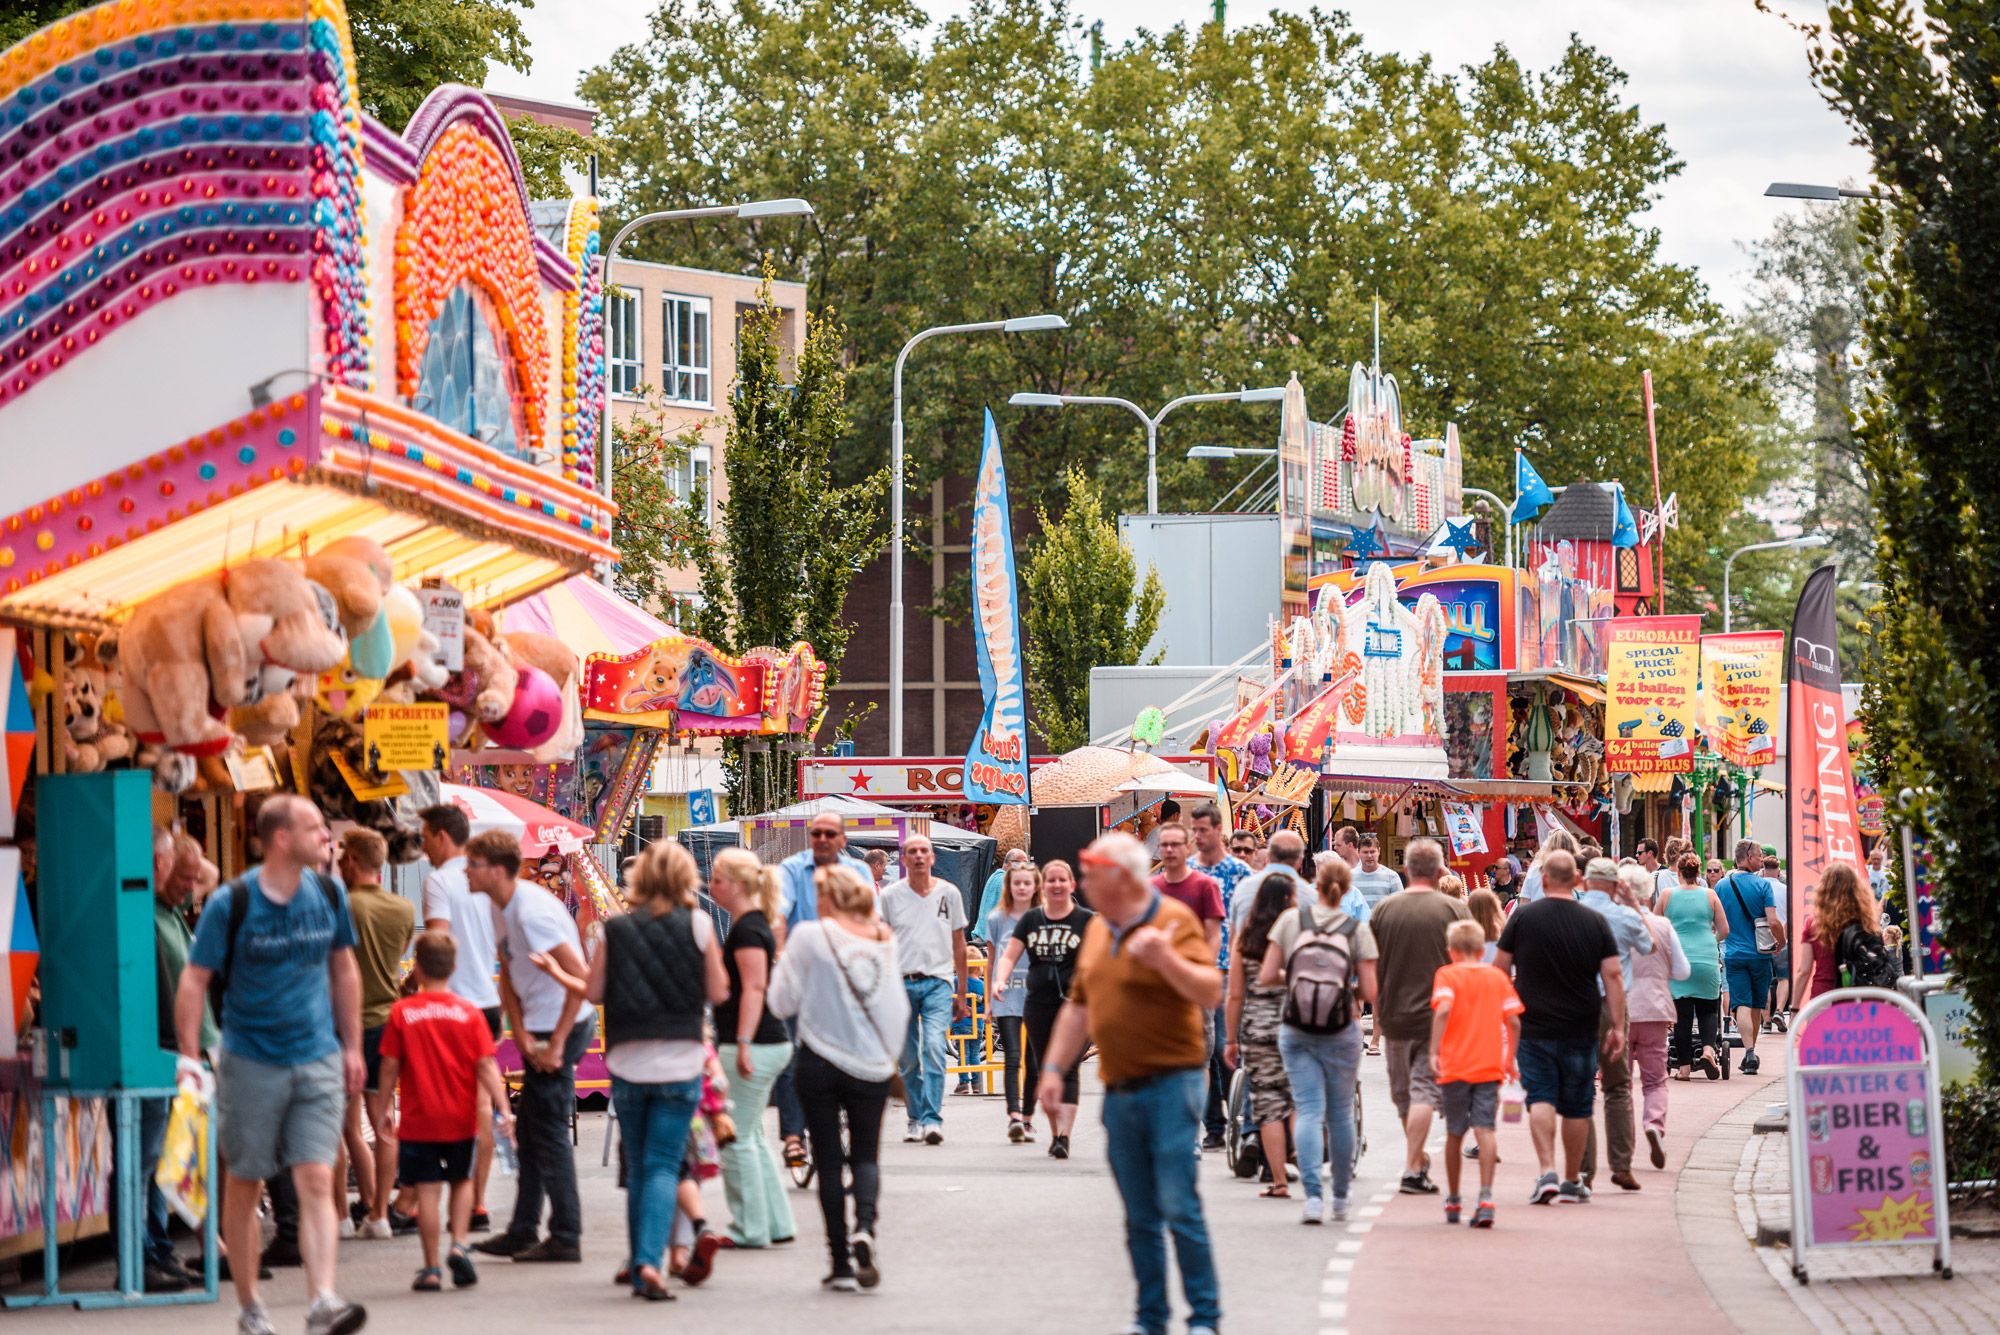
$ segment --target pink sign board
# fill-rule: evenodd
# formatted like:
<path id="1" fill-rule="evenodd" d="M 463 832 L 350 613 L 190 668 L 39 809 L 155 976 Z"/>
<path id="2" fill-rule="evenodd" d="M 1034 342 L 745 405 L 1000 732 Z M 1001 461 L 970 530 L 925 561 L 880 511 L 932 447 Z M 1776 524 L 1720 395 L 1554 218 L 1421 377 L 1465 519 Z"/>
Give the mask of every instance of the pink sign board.
<path id="1" fill-rule="evenodd" d="M 1939 1217 L 1935 1178 L 1942 1167 L 1934 1158 L 1937 1107 L 1923 1027 L 1912 1015 L 1893 1003 L 1860 999 L 1835 1003 L 1811 1016 L 1796 1038 L 1794 1126 L 1805 1129 L 1804 1158 L 1810 1185 L 1810 1243 L 1815 1246 L 1937 1242 Z"/>

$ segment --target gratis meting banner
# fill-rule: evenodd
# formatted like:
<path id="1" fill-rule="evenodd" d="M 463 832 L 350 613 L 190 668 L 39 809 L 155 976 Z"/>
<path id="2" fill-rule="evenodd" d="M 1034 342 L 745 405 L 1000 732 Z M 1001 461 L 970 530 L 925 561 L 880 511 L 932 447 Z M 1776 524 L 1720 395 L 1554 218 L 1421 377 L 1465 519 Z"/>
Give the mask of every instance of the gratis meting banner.
<path id="1" fill-rule="evenodd" d="M 966 758 L 962 789 L 967 802 L 1025 805 L 1028 801 L 1028 765 L 1025 716 L 1025 679 L 1010 514 L 1004 468 L 996 426 L 989 409 L 985 416 L 984 444 L 975 486 L 972 516 L 972 568 L 978 659 L 984 704 L 982 723 Z"/>

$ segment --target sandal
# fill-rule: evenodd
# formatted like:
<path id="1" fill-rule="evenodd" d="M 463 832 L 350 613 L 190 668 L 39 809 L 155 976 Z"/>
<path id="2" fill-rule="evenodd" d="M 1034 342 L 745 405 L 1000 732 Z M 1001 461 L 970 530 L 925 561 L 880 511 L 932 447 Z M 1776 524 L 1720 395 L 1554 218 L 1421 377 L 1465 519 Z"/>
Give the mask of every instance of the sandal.
<path id="1" fill-rule="evenodd" d="M 419 1269 L 411 1288 L 417 1292 L 438 1292 L 442 1290 L 442 1272 L 439 1267 L 431 1266 Z"/>
<path id="2" fill-rule="evenodd" d="M 1260 1193 L 1260 1197 L 1267 1198 L 1289 1199 L 1290 1195 L 1287 1184 L 1274 1182 Z"/>
<path id="3" fill-rule="evenodd" d="M 783 1138 L 783 1161 L 788 1168 L 804 1167 L 808 1160 L 802 1137 L 794 1135 Z"/>
<path id="4" fill-rule="evenodd" d="M 637 1280 L 632 1289 L 633 1296 L 652 1302 L 677 1301 L 677 1296 L 665 1287 L 656 1269 L 650 1266 L 638 1268 Z"/>

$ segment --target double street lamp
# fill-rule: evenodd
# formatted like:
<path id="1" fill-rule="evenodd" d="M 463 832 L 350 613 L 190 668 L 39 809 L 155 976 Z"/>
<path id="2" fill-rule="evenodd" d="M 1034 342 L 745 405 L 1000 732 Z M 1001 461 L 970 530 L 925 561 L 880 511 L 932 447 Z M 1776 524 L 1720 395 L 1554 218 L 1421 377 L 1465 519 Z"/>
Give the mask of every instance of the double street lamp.
<path id="1" fill-rule="evenodd" d="M 1747 545 L 1732 552 L 1725 562 L 1723 594 L 1724 633 L 1728 633 L 1731 626 L 1730 581 L 1733 562 L 1739 556 L 1752 551 L 1787 549 L 1796 550 L 1824 547 L 1830 544 L 1830 538 L 1823 534 L 1814 534 Z"/>
<path id="2" fill-rule="evenodd" d="M 1233 402 L 1246 403 L 1283 400 L 1285 392 L 1284 386 L 1228 392 L 1189 394 L 1170 400 L 1157 413 L 1150 416 L 1136 404 L 1123 398 L 1106 396 L 1017 393 L 1009 401 L 1011 406 L 1060 408 L 1069 405 L 1097 405 L 1122 407 L 1137 416 L 1146 427 L 1148 463 L 1147 476 L 1147 514 L 1157 514 L 1157 433 L 1160 422 L 1176 407 L 1192 403 Z M 1200 455 L 1192 454 L 1188 457 L 1233 457 L 1232 453 Z M 1275 451 L 1240 451 L 1244 453 L 1275 453 Z"/>
<path id="3" fill-rule="evenodd" d="M 1060 315 L 1046 314 L 1001 320 L 932 327 L 913 336 L 900 351 L 894 365 L 892 390 L 891 595 L 889 634 L 889 755 L 898 758 L 904 756 L 904 486 L 905 470 L 902 379 L 905 360 L 920 343 L 940 335 L 977 332 L 1025 333 L 1068 329 L 1068 322 Z M 942 740 L 934 739 L 934 749 Z"/>
<path id="4" fill-rule="evenodd" d="M 613 295 L 612 266 L 621 244 L 638 228 L 660 222 L 717 218 L 757 219 L 771 217 L 811 215 L 814 211 L 807 201 L 797 198 L 785 198 L 732 205 L 703 206 L 647 213 L 629 222 L 616 233 L 601 258 L 601 305 L 600 333 L 605 361 L 605 388 L 602 408 L 600 481 L 603 495 L 608 498 L 612 495 L 613 467 L 613 431 L 610 368 L 611 339 L 609 325 Z"/>

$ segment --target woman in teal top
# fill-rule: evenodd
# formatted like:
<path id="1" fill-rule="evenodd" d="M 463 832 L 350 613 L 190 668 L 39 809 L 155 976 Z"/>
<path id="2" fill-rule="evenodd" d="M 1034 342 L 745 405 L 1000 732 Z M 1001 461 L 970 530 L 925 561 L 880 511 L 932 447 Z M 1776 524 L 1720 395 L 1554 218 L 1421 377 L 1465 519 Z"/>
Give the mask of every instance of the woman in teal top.
<path id="1" fill-rule="evenodd" d="M 1729 934 L 1728 921 L 1717 894 L 1701 882 L 1702 861 L 1693 852 L 1685 852 L 1674 864 L 1680 884 L 1659 894 L 1656 911 L 1673 925 L 1692 968 L 1688 978 L 1671 982 L 1677 1017 L 1672 1037 L 1672 1061 L 1677 1079 L 1690 1080 L 1692 1067 L 1699 1066 L 1710 1080 L 1720 1079 L 1721 1067 L 1715 1053 L 1719 1039 L 1720 941 Z"/>

